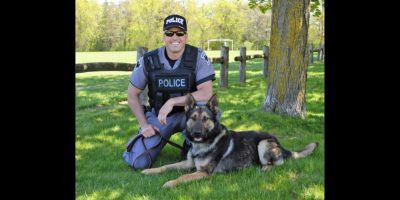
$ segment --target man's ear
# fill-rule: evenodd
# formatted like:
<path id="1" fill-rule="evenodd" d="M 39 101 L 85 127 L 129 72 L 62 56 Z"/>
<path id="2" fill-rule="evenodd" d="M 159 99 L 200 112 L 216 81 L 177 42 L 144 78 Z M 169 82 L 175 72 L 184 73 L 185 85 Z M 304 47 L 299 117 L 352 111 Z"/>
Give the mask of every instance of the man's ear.
<path id="1" fill-rule="evenodd" d="M 184 105 L 185 111 L 186 113 L 189 110 L 194 108 L 196 104 L 196 102 L 194 98 L 191 94 L 192 93 L 188 93 L 186 96 L 185 107 Z"/>
<path id="2" fill-rule="evenodd" d="M 216 114 L 219 112 L 218 103 L 217 97 L 215 92 L 208 102 L 207 105 L 214 113 L 215 114 Z"/>

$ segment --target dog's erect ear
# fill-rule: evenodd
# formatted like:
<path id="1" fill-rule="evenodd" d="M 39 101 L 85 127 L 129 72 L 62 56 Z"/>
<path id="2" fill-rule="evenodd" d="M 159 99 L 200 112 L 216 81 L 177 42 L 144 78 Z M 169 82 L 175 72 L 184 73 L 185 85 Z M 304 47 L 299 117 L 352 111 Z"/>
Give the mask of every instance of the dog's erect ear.
<path id="1" fill-rule="evenodd" d="M 208 102 L 207 105 L 216 115 L 219 112 L 218 103 L 217 97 L 215 92 Z"/>
<path id="2" fill-rule="evenodd" d="M 186 112 L 191 109 L 195 107 L 194 106 L 196 105 L 196 102 L 193 96 L 189 93 L 186 96 L 185 107 L 184 107 Z"/>

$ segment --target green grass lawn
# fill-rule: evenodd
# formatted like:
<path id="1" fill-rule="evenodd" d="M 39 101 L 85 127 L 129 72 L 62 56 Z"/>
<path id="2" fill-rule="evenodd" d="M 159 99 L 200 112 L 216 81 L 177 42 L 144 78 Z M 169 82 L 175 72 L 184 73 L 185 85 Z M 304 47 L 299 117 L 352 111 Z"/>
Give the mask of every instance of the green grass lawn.
<path id="1" fill-rule="evenodd" d="M 294 160 L 288 160 L 281 166 L 273 168 L 269 173 L 262 172 L 259 166 L 254 166 L 232 173 L 218 174 L 207 179 L 184 184 L 172 189 L 162 189 L 161 185 L 189 171 L 172 171 L 159 175 L 147 176 L 141 175 L 139 171 L 133 171 L 122 159 L 122 154 L 129 139 L 137 132 L 139 125 L 130 110 L 126 102 L 126 95 L 129 77 L 132 72 L 89 72 L 76 74 L 76 199 L 108 199 L 133 199 L 142 200 L 177 199 L 181 200 L 218 199 L 324 199 L 324 67 L 323 63 L 317 63 L 310 65 L 308 69 L 307 92 L 307 115 L 306 119 L 293 118 L 277 114 L 261 112 L 262 103 L 265 96 L 266 81 L 262 78 L 262 59 L 248 60 L 247 69 L 247 85 L 239 85 L 238 62 L 230 62 L 229 81 L 229 90 L 219 90 L 219 65 L 214 65 L 217 79 L 213 84 L 214 91 L 218 94 L 222 115 L 221 122 L 231 129 L 238 130 L 256 130 L 269 132 L 277 136 L 286 148 L 292 150 L 299 150 L 311 142 L 318 141 L 320 146 L 315 153 L 305 158 Z M 167 144 L 153 166 L 158 166 L 179 161 L 179 150 Z M 180 133 L 173 135 L 172 140 L 181 145 L 183 138 Z"/>

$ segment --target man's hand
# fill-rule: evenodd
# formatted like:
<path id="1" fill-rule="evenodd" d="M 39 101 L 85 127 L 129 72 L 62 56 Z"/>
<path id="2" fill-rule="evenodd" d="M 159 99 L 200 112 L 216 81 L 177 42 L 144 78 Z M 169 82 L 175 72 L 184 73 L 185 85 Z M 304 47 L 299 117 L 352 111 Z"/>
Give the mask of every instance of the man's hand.
<path id="1" fill-rule="evenodd" d="M 150 124 L 147 124 L 141 127 L 141 133 L 145 138 L 150 137 L 154 135 L 155 135 L 155 131 L 161 132 L 160 131 L 157 127 L 156 127 Z"/>
<path id="2" fill-rule="evenodd" d="M 161 107 L 160 111 L 159 109 L 158 119 L 162 125 L 166 125 L 167 123 L 166 119 L 168 114 L 171 112 L 174 106 L 173 101 L 174 100 L 170 99 Z"/>

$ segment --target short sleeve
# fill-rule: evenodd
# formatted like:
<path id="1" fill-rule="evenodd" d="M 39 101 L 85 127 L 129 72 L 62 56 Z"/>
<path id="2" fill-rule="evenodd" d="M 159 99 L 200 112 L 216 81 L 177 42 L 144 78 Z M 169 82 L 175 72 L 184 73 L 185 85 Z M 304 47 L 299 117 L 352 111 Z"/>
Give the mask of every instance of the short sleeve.
<path id="1" fill-rule="evenodd" d="M 144 90 L 147 84 L 147 73 L 145 70 L 144 64 L 143 61 L 143 57 L 141 57 L 138 62 L 136 66 L 134 68 L 129 80 L 132 85 L 139 89 Z"/>
<path id="2" fill-rule="evenodd" d="M 198 85 L 207 81 L 210 80 L 214 81 L 215 79 L 215 72 L 213 66 L 211 62 L 208 58 L 206 54 L 203 50 L 199 48 L 198 56 L 196 66 L 196 85 Z"/>

